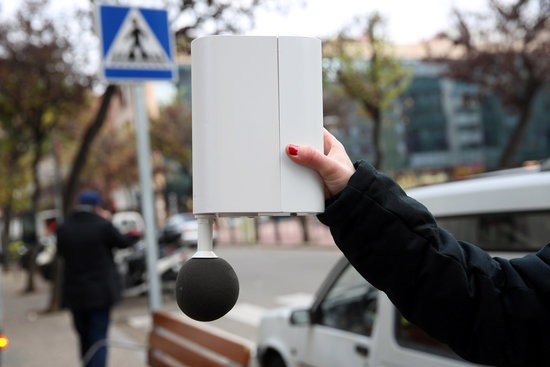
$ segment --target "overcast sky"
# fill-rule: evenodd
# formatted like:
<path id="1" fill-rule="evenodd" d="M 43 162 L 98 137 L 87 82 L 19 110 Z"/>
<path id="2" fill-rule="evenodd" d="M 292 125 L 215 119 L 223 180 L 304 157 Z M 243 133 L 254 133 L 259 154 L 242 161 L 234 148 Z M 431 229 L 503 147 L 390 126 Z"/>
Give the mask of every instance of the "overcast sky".
<path id="1" fill-rule="evenodd" d="M 345 25 L 350 23 L 356 16 L 370 13 L 377 10 L 386 18 L 386 34 L 392 43 L 414 43 L 430 38 L 438 32 L 448 30 L 451 8 L 456 7 L 462 10 L 478 10 L 487 2 L 483 0 L 386 0 L 382 1 L 364 0 L 306 0 L 306 7 L 294 6 L 286 16 L 271 12 L 259 10 L 256 19 L 256 28 L 247 33 L 251 34 L 274 35 L 294 35 L 311 36 L 323 38 L 333 36 Z M 53 6 L 61 12 L 78 4 L 88 6 L 90 0 L 52 0 Z M 0 17 L 6 16 L 13 12 L 21 2 L 20 0 L 0 0 Z M 135 0 L 126 2 L 126 4 L 149 7 L 160 2 L 152 0 Z"/>
<path id="2" fill-rule="evenodd" d="M 344 26 L 352 21 L 357 16 L 379 11 L 386 20 L 386 34 L 392 43 L 414 43 L 428 39 L 440 31 L 448 30 L 451 11 L 453 7 L 463 10 L 480 10 L 487 1 L 481 0 L 386 0 L 382 1 L 362 0 L 309 0 L 307 7 L 296 7 L 285 17 L 276 14 L 259 11 L 256 18 L 257 28 L 249 33 L 256 34 L 272 34 L 313 36 L 323 38 L 334 36 Z"/>

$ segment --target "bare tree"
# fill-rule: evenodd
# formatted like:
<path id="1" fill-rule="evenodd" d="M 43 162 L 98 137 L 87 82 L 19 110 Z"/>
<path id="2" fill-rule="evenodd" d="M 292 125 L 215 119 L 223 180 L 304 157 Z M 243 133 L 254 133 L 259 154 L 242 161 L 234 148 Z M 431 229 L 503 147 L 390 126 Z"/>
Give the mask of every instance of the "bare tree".
<path id="1" fill-rule="evenodd" d="M 72 162 L 69 175 L 63 191 L 63 212 L 67 213 L 70 208 L 78 189 L 79 179 L 86 165 L 86 161 L 93 142 L 104 124 L 111 100 L 117 89 L 115 85 L 109 85 L 102 96 L 100 105 L 95 116 L 84 132 L 79 148 Z"/>
<path id="2" fill-rule="evenodd" d="M 488 0 L 489 8 L 488 13 L 466 13 L 458 9 L 454 11 L 455 31 L 447 36 L 463 53 L 463 57 L 455 58 L 433 58 L 434 61 L 445 62 L 448 66 L 447 75 L 452 78 L 479 85 L 483 94 L 494 93 L 510 111 L 517 114 L 519 118 L 500 157 L 498 167 L 513 166 L 515 154 L 521 142 L 532 115 L 533 106 L 537 93 L 550 81 L 550 7 L 550 2 L 546 0 L 518 0 L 512 1 Z"/>

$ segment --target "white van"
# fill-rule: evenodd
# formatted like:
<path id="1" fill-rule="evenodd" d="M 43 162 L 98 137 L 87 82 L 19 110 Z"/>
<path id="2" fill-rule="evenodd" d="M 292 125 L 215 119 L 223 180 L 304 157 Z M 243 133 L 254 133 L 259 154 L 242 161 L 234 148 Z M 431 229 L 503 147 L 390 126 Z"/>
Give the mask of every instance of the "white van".
<path id="1" fill-rule="evenodd" d="M 317 293 L 312 305 L 307 308 L 284 308 L 266 312 L 260 323 L 257 355 L 258 363 L 263 367 L 292 367 L 305 366 L 328 367 L 340 366 L 353 367 L 462 367 L 475 365 L 462 360 L 445 345 L 434 340 L 403 318 L 384 293 L 379 291 L 362 278 L 343 257 L 330 273 Z M 408 194 L 423 203 L 434 215 L 439 224 L 448 230 L 459 239 L 471 242 L 501 256 L 520 256 L 524 253 L 536 251 L 550 241 L 550 171 L 542 171 L 539 166 L 499 174 L 485 175 L 473 179 L 411 189 Z"/>

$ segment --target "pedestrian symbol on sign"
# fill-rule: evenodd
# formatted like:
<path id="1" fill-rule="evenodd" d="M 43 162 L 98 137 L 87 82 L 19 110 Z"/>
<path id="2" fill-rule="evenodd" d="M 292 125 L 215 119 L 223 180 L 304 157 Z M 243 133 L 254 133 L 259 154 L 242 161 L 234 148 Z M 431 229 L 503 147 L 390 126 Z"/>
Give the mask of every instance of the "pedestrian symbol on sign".
<path id="1" fill-rule="evenodd" d="M 103 6 L 99 6 L 98 19 L 100 24 L 103 55 L 102 66 L 104 70 L 104 77 L 110 80 L 129 80 L 166 79 L 175 80 L 177 76 L 173 55 L 171 37 L 166 12 L 154 9 L 127 8 L 115 6 Z"/>
<path id="2" fill-rule="evenodd" d="M 146 21 L 137 9 L 131 9 L 121 26 L 106 57 L 105 64 L 108 67 L 112 67 L 131 66 L 147 68 L 152 67 L 160 67 L 170 66 L 171 62 Z"/>
<path id="3" fill-rule="evenodd" d="M 141 55 L 142 59 L 147 59 L 147 54 L 143 48 L 141 44 L 140 39 L 142 37 L 146 37 L 143 32 L 139 27 L 135 18 L 132 20 L 134 28 L 128 36 L 133 38 L 134 42 L 129 55 L 129 59 L 133 61 L 134 59 L 135 61 L 135 56 L 134 52 L 136 48 L 141 52 Z"/>
<path id="4" fill-rule="evenodd" d="M 101 77 L 109 83 L 132 82 L 132 96 L 134 111 L 138 165 L 140 174 L 141 204 L 145 227 L 146 264 L 149 269 L 155 268 L 158 257 L 158 252 L 155 237 L 154 212 L 153 185 L 151 179 L 150 144 L 144 82 L 152 80 L 177 81 L 177 66 L 174 60 L 173 34 L 170 29 L 167 10 L 136 8 L 98 4 L 96 8 L 96 16 L 101 47 Z M 150 310 L 161 309 L 160 277 L 157 272 L 151 272 L 147 275 Z"/>

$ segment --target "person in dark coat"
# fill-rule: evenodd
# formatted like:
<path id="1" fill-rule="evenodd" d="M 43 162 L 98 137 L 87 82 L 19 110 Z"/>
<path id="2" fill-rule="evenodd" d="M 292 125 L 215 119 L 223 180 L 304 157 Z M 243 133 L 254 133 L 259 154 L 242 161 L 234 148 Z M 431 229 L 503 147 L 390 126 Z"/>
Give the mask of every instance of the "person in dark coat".
<path id="1" fill-rule="evenodd" d="M 369 163 L 362 161 L 352 164 L 341 143 L 325 130 L 324 154 L 308 146 L 287 145 L 287 154 L 294 162 L 315 169 L 325 182 L 326 204 L 325 212 L 319 215 L 320 221 L 329 226 L 335 242 L 350 262 L 366 280 L 384 292 L 407 319 L 437 339 L 449 345 L 457 354 L 470 361 L 483 364 L 501 366 L 550 366 L 550 354 L 547 350 L 550 343 L 550 243 L 537 253 L 510 260 L 494 258 L 475 245 L 460 241 L 438 225 L 429 211 L 421 204 L 408 196 L 392 178 L 376 171 Z"/>
<path id="2" fill-rule="evenodd" d="M 84 358 L 91 347 L 100 349 L 89 352 L 94 354 L 86 366 L 93 367 L 105 366 L 107 359 L 107 348 L 104 342 L 107 336 L 110 319 L 110 310 L 121 298 L 121 281 L 113 257 L 113 249 L 130 247 L 135 242 L 133 238 L 122 235 L 106 217 L 108 212 L 102 208 L 102 200 L 99 194 L 93 191 L 85 191 L 79 194 L 77 206 L 73 212 L 57 230 L 57 244 L 58 252 L 64 264 L 63 293 L 63 304 L 72 312 L 74 327 L 79 336 L 81 357 Z"/>

